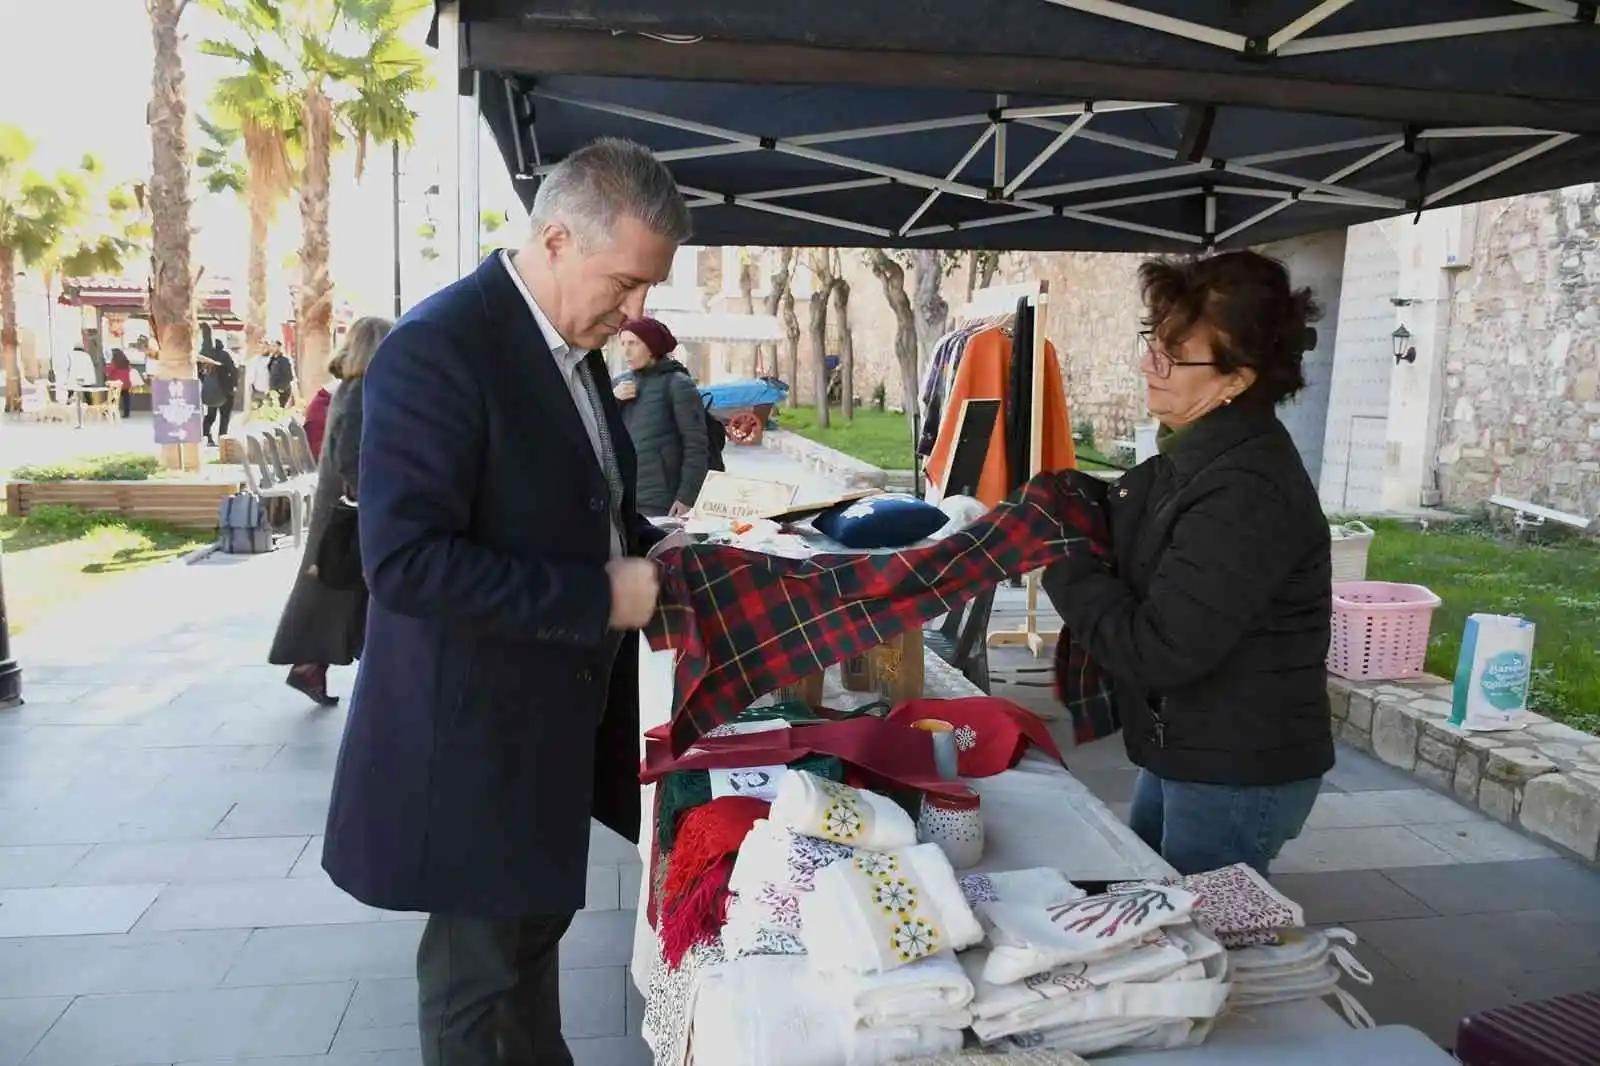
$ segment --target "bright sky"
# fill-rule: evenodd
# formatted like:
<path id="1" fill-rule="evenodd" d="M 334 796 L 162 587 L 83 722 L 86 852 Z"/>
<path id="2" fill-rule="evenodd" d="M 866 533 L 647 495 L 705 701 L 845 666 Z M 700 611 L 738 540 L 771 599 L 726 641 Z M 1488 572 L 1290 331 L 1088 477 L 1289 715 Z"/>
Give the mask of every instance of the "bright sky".
<path id="1" fill-rule="evenodd" d="M 144 115 L 151 93 L 152 39 L 143 0 L 0 0 L 0 121 L 18 125 L 38 143 L 35 165 L 45 169 L 72 165 L 87 151 L 99 156 L 114 179 L 146 178 L 150 169 L 150 138 Z M 369 152 L 368 172 L 361 186 L 354 181 L 351 153 L 336 160 L 332 208 L 333 274 L 337 300 L 348 300 L 359 313 L 389 313 L 392 297 L 392 203 L 389 152 Z M 402 165 L 402 272 L 407 304 L 442 282 L 441 268 L 422 262 L 415 234 L 425 215 L 421 190 L 434 181 L 437 163 L 450 141 L 441 121 L 452 101 L 439 90 L 415 104 L 422 118 L 418 144 Z M 233 196 L 213 197 L 196 184 L 194 256 L 210 278 L 230 278 L 242 313 L 249 219 L 242 203 Z M 227 71 L 227 62 L 198 54 L 198 43 L 225 30 L 216 16 L 193 2 L 183 16 L 190 108 L 203 108 L 217 77 Z M 484 131 L 482 206 L 511 211 L 514 221 L 521 211 L 491 137 Z M 298 216 L 292 199 L 281 213 L 271 256 L 275 318 L 288 310 L 280 268 L 299 243 Z M 413 39 L 420 45 L 427 29 L 425 20 L 414 27 Z M 200 131 L 191 128 L 191 149 L 198 147 Z"/>

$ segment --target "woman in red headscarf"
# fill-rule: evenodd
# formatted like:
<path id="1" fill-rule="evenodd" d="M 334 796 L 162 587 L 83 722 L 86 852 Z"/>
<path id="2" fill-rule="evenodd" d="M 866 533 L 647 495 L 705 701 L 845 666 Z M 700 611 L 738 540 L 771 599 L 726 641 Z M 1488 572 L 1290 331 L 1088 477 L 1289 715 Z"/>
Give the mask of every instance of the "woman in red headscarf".
<path id="1" fill-rule="evenodd" d="M 665 324 L 647 317 L 624 322 L 619 335 L 620 347 L 629 369 L 614 381 L 614 391 L 638 459 L 636 498 L 639 512 L 644 516 L 681 515 L 692 509 L 708 470 L 709 450 L 704 403 L 687 368 L 669 355 L 679 344 Z"/>

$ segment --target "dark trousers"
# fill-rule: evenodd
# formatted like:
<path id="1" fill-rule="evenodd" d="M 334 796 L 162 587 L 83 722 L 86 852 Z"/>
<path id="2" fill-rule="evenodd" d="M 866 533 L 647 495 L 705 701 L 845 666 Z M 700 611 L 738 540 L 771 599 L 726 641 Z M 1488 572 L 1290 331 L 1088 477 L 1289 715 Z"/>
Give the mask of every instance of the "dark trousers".
<path id="1" fill-rule="evenodd" d="M 203 436 L 208 440 L 213 439 L 213 426 L 217 424 L 219 435 L 227 436 L 232 410 L 232 397 L 223 405 L 207 407 L 203 422 Z"/>
<path id="2" fill-rule="evenodd" d="M 423 1066 L 573 1066 L 573 1059 L 562 1036 L 559 991 L 559 943 L 574 916 L 565 914 L 503 920 L 433 914 L 428 918 L 418 951 L 419 1027 Z"/>

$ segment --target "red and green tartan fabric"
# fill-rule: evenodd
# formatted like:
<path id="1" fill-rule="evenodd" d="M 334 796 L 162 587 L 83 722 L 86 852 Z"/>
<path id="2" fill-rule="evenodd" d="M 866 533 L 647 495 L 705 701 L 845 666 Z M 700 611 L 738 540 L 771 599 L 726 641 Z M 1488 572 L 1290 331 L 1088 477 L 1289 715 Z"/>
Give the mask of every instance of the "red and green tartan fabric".
<path id="1" fill-rule="evenodd" d="M 930 546 L 887 553 L 821 555 L 802 560 L 776 557 L 725 546 L 691 545 L 661 555 L 661 605 L 646 634 L 653 648 L 679 650 L 669 747 L 678 755 L 708 731 L 735 718 L 757 698 L 887 642 L 904 631 L 948 612 L 1008 577 L 1032 571 L 1082 552 L 1103 559 L 1109 550 L 1104 516 L 1099 504 L 1075 484 L 1070 473 L 1039 474 L 976 523 Z M 1075 718 L 1110 714 L 1110 682 L 1079 654 L 1061 698 Z"/>

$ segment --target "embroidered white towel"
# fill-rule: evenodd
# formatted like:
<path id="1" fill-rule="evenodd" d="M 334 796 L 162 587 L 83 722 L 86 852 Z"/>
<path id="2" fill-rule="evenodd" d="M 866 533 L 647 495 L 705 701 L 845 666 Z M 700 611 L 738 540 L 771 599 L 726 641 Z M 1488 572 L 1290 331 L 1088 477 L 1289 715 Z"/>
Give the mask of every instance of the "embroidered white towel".
<path id="1" fill-rule="evenodd" d="M 904 1058 L 958 1050 L 962 1044 L 960 1031 L 914 1026 L 859 1030 L 840 1015 L 837 997 L 805 958 L 789 956 L 767 956 L 746 959 L 708 971 L 702 976 L 695 1016 L 693 1051 L 696 1066 L 855 1066 L 876 1066 Z"/>
<path id="2" fill-rule="evenodd" d="M 813 892 L 801 897 L 802 939 L 817 968 L 867 974 L 885 972 L 943 951 L 958 951 L 983 941 L 983 930 L 966 902 L 948 859 L 936 844 L 924 844 L 888 852 L 858 851 L 850 862 L 831 865 L 817 872 Z"/>
<path id="3" fill-rule="evenodd" d="M 723 947 L 729 958 L 741 958 L 749 955 L 804 954 L 805 950 L 799 936 L 799 918 L 798 897 L 790 894 L 784 886 L 767 884 L 756 895 L 735 895 L 730 900 L 722 933 Z"/>
<path id="4" fill-rule="evenodd" d="M 1020 1034 L 1006 1038 L 1002 1045 L 1021 1049 L 1063 1051 L 1082 1056 L 1090 1056 L 1116 1049 L 1137 1049 L 1166 1050 L 1183 1046 L 1189 1043 L 1194 1024 L 1186 1020 L 1164 1022 L 1141 1019 L 1115 1019 L 1070 1026 L 1063 1026 Z"/>
<path id="5" fill-rule="evenodd" d="M 987 918 L 987 905 L 999 902 L 1045 906 L 1073 901 L 1084 897 L 1086 893 L 1071 882 L 1061 870 L 1040 867 L 1028 869 L 963 875 L 959 880 L 965 898 L 986 927 L 991 924 Z"/>
<path id="6" fill-rule="evenodd" d="M 1055 968 L 1013 984 L 997 985 L 983 981 L 982 975 L 989 952 L 979 948 L 963 954 L 961 963 L 976 987 L 972 1008 L 975 1031 L 986 1040 L 1057 1024 L 1061 1001 L 1120 982 L 1159 981 L 1190 965 L 1181 946 L 1160 933 L 1148 941 L 1118 955 L 1091 963 L 1078 962 Z"/>
<path id="7" fill-rule="evenodd" d="M 769 811 L 768 820 L 803 834 L 858 848 L 884 851 L 916 844 L 916 827 L 910 816 L 889 798 L 870 791 L 855 789 L 803 771 L 792 771 L 784 776 Z"/>
<path id="8" fill-rule="evenodd" d="M 992 948 L 982 978 L 992 984 L 1007 985 L 1070 963 L 1095 960 L 1120 953 L 1158 929 L 1186 921 L 1194 905 L 1195 896 L 1176 886 L 1147 883 L 1062 904 L 1043 906 L 999 902 L 986 906 L 986 916 L 993 925 Z"/>
<path id="9" fill-rule="evenodd" d="M 838 989 L 844 1000 L 845 1009 L 857 1027 L 931 1026 L 960 1030 L 972 1024 L 972 1014 L 969 1007 L 974 995 L 973 984 L 953 952 L 945 951 L 884 973 L 871 975 L 843 974 L 830 977 L 830 984 Z"/>
<path id="10" fill-rule="evenodd" d="M 754 893 L 766 884 L 788 884 L 800 891 L 810 891 L 815 871 L 825 866 L 851 858 L 854 852 L 849 846 L 799 833 L 769 819 L 757 820 L 741 844 L 730 878 L 730 890 L 742 894 Z"/>
<path id="11" fill-rule="evenodd" d="M 1017 1004 L 1008 1012 L 973 1019 L 973 1031 L 984 1041 L 1026 1032 L 1110 1020 L 1163 1020 L 1214 1018 L 1227 1000 L 1227 984 L 1217 978 L 1206 978 L 1205 963 L 1180 964 L 1155 978 L 1137 978 L 1083 986 L 1083 977 L 1067 970 L 1053 970 L 1070 979 L 1065 983 L 1037 980 L 1047 974 L 1007 988 L 1021 989 L 1035 997 L 1034 1004 Z M 1157 952 L 1153 952 L 1145 963 L 1125 966 L 1125 973 L 1138 973 L 1140 967 L 1157 974 Z M 1170 955 L 1161 965 L 1171 965 Z M 978 1008 L 994 1007 L 994 1001 Z"/>

